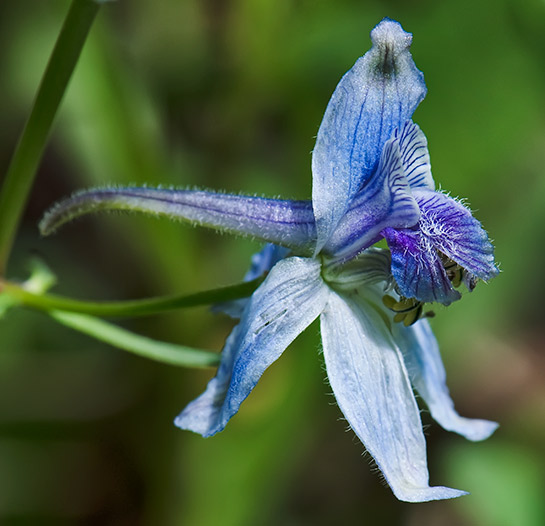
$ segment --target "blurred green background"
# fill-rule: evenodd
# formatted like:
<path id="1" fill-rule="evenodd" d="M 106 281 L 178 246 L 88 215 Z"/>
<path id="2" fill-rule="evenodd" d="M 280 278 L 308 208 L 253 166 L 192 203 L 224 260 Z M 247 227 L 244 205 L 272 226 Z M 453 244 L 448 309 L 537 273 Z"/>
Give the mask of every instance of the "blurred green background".
<path id="1" fill-rule="evenodd" d="M 545 369 L 543 312 L 545 219 L 545 1 L 541 0 L 382 0 L 119 0 L 102 8 L 68 90 L 37 179 L 9 268 L 10 278 L 26 278 L 28 258 L 38 253 L 60 277 L 55 291 L 85 299 L 126 299 L 158 294 L 191 292 L 237 282 L 258 244 L 176 224 L 134 216 L 92 216 L 68 226 L 52 238 L 40 238 L 36 225 L 46 207 L 78 188 L 109 183 L 140 183 L 207 187 L 231 191 L 308 199 L 311 191 L 310 154 L 323 111 L 339 78 L 370 45 L 368 33 L 384 15 L 399 20 L 414 36 L 413 57 L 425 75 L 429 93 L 414 117 L 428 137 L 436 182 L 453 194 L 465 196 L 495 241 L 502 274 L 432 320 L 442 348 L 452 394 L 460 413 L 500 421 L 501 427 L 490 440 L 476 445 L 440 429 L 424 410 L 431 482 L 470 490 L 473 495 L 452 501 L 417 504 L 398 503 L 363 454 L 364 448 L 346 427 L 325 380 L 315 323 L 268 372 L 224 433 L 207 440 L 173 427 L 172 418 L 202 390 L 214 371 L 178 370 L 126 354 L 57 325 L 40 313 L 12 310 L 0 326 L 0 524 L 211 525 L 321 525 L 336 524 L 542 526 L 545 522 Z M 0 2 L 0 173 L 4 173 L 69 4 L 65 0 Z M 125 327 L 160 339 L 219 350 L 232 323 L 202 308 L 124 322 Z"/>

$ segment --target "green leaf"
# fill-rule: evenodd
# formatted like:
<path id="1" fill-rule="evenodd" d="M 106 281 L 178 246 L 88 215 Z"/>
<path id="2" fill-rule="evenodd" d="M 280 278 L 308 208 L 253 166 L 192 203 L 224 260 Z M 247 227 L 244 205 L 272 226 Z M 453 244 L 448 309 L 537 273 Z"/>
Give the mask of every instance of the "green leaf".
<path id="1" fill-rule="evenodd" d="M 49 315 L 61 324 L 88 335 L 96 339 L 132 353 L 149 359 L 172 365 L 199 368 L 216 366 L 219 362 L 219 355 L 212 352 L 155 340 L 136 334 L 107 322 L 90 316 L 61 311 L 49 311 Z"/>
<path id="2" fill-rule="evenodd" d="M 19 222 L 30 191 L 55 117 L 91 27 L 100 5 L 90 0 L 73 0 L 61 30 L 42 80 L 31 112 L 13 156 L 0 193 L 0 272 L 4 271 Z"/>

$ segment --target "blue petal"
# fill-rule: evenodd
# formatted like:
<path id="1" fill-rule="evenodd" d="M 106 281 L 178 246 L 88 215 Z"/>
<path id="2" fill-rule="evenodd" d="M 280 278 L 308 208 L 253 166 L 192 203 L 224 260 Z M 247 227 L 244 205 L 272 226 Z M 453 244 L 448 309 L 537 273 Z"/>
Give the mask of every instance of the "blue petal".
<path id="1" fill-rule="evenodd" d="M 258 197 L 217 193 L 208 191 L 129 187 L 123 188 L 96 189 L 81 192 L 59 203 L 46 213 L 40 225 L 41 233 L 49 233 L 67 221 L 87 213 L 104 210 L 126 210 L 188 222 L 226 232 L 252 237 L 288 247 L 297 251 L 298 255 L 309 255 L 313 252 L 316 236 L 314 217 L 311 203 L 307 201 L 298 201 L 262 198 Z"/>
<path id="2" fill-rule="evenodd" d="M 391 228 L 385 229 L 383 233 L 392 252 L 392 272 L 402 295 L 408 297 L 414 297 L 425 302 L 437 301 L 447 305 L 459 298 L 460 294 L 452 288 L 439 253 L 443 254 L 478 278 L 488 281 L 499 272 L 494 264 L 493 247 L 481 225 L 461 203 L 442 193 L 421 189 L 414 189 L 413 194 L 419 206 L 421 215 L 418 227 L 413 229 L 396 230 Z"/>
<path id="3" fill-rule="evenodd" d="M 362 188 L 353 201 L 349 209 L 342 219 L 324 247 L 323 251 L 333 259 L 345 261 L 355 256 L 364 249 L 375 243 L 380 236 L 380 232 L 387 227 L 406 228 L 414 225 L 418 222 L 420 215 L 420 210 L 411 192 L 402 167 L 398 142 L 395 138 L 388 141 L 384 147 L 376 175 Z"/>
<path id="4" fill-rule="evenodd" d="M 408 298 L 415 298 L 423 302 L 439 302 L 447 305 L 461 298 L 460 293 L 453 288 L 447 275 L 442 262 L 435 248 L 422 233 L 419 229 L 398 230 L 391 228 L 387 228 L 383 232 L 391 251 L 392 259 L 392 273 L 401 295 Z"/>
<path id="5" fill-rule="evenodd" d="M 243 278 L 243 281 L 251 281 L 258 278 L 271 270 L 274 265 L 279 261 L 287 257 L 290 252 L 287 248 L 269 243 L 264 246 L 262 250 L 252 255 L 250 268 Z M 212 308 L 212 312 L 222 312 L 233 318 L 239 319 L 250 298 L 242 298 L 240 299 L 215 304 Z"/>
<path id="6" fill-rule="evenodd" d="M 417 106 L 427 93 L 422 74 L 416 67 L 409 51 L 412 36 L 404 31 L 399 23 L 384 18 L 371 32 L 372 47 L 342 78 L 331 98 L 319 130 L 312 160 L 313 182 L 313 206 L 317 223 L 318 241 L 318 251 L 322 248 L 347 210 L 353 197 L 375 172 L 386 141 L 391 138 L 396 128 L 400 129 L 405 122 L 410 119 Z"/>
<path id="7" fill-rule="evenodd" d="M 494 248 L 480 223 L 462 203 L 442 193 L 423 190 L 414 190 L 413 194 L 421 210 L 420 229 L 429 241 L 442 253 L 477 277 L 486 281 L 498 275 L 498 270 L 494 263 Z"/>
<path id="8" fill-rule="evenodd" d="M 398 137 L 402 164 L 405 175 L 411 188 L 426 188 L 431 190 L 435 190 L 435 184 L 432 176 L 430 160 L 426 137 L 419 127 L 411 121 L 407 121 L 399 133 L 396 130 L 396 137 Z"/>
<path id="9" fill-rule="evenodd" d="M 206 437 L 221 431 L 257 383 L 263 373 L 282 353 L 286 348 L 322 311 L 327 300 L 328 289 L 321 279 L 321 266 L 317 260 L 293 257 L 281 261 L 275 265 L 266 279 L 252 296 L 245 309 L 240 323 L 233 331 L 227 341 L 216 377 L 210 381 L 205 392 L 185 408 L 174 422 L 178 427 L 196 432 Z"/>
<path id="10" fill-rule="evenodd" d="M 204 393 L 187 405 L 185 409 L 174 419 L 174 424 L 180 428 L 189 430 L 207 437 L 222 429 L 217 429 L 221 416 L 222 408 L 229 386 L 233 369 L 240 343 L 242 326 L 238 324 L 229 335 L 222 351 L 221 362 L 214 378 L 210 380 Z"/>
<path id="11" fill-rule="evenodd" d="M 427 405 L 433 417 L 444 429 L 458 433 L 470 440 L 477 441 L 486 439 L 494 432 L 499 424 L 486 420 L 463 418 L 455 410 L 446 385 L 446 374 L 441 358 L 437 341 L 427 320 L 421 320 L 409 327 L 405 327 L 398 323 L 393 324 L 393 335 L 403 354 L 406 366 L 410 376 L 412 385 L 416 389 Z"/>
<path id="12" fill-rule="evenodd" d="M 425 442 L 418 408 L 416 404 L 402 356 L 381 316 L 361 297 L 340 296 L 332 291 L 326 308 L 321 316 L 321 326 L 325 361 L 329 380 L 340 408 L 350 425 L 374 459 L 397 498 L 404 501 L 418 502 L 462 496 L 464 492 L 450 488 L 429 486 Z"/>

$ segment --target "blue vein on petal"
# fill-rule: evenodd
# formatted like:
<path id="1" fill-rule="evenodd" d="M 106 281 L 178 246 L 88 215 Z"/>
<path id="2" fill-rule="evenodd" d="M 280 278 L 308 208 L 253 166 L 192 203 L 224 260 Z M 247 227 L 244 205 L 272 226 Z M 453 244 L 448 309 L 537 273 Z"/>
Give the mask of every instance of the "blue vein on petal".
<path id="1" fill-rule="evenodd" d="M 410 118 L 416 107 L 427 93 L 422 73 L 416 68 L 409 51 L 412 38 L 397 22 L 386 19 L 371 32 L 373 46 L 342 78 L 329 103 L 319 130 L 312 160 L 313 180 L 313 203 L 317 226 L 317 252 L 326 244 L 349 207 L 351 201 L 366 182 L 372 177 L 378 163 L 384 145 L 396 128 L 400 128 Z"/>

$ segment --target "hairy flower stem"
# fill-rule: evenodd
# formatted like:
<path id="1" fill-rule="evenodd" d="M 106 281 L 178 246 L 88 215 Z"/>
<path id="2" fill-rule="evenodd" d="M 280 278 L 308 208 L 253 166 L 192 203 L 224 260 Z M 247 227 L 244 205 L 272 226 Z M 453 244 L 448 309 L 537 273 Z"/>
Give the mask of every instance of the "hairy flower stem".
<path id="1" fill-rule="evenodd" d="M 0 193 L 0 275 L 4 275 L 16 230 L 20 221 L 54 119 L 92 24 L 101 4 L 93 0 L 73 0 L 45 71 L 30 115 L 21 136 L 13 156 Z"/>

